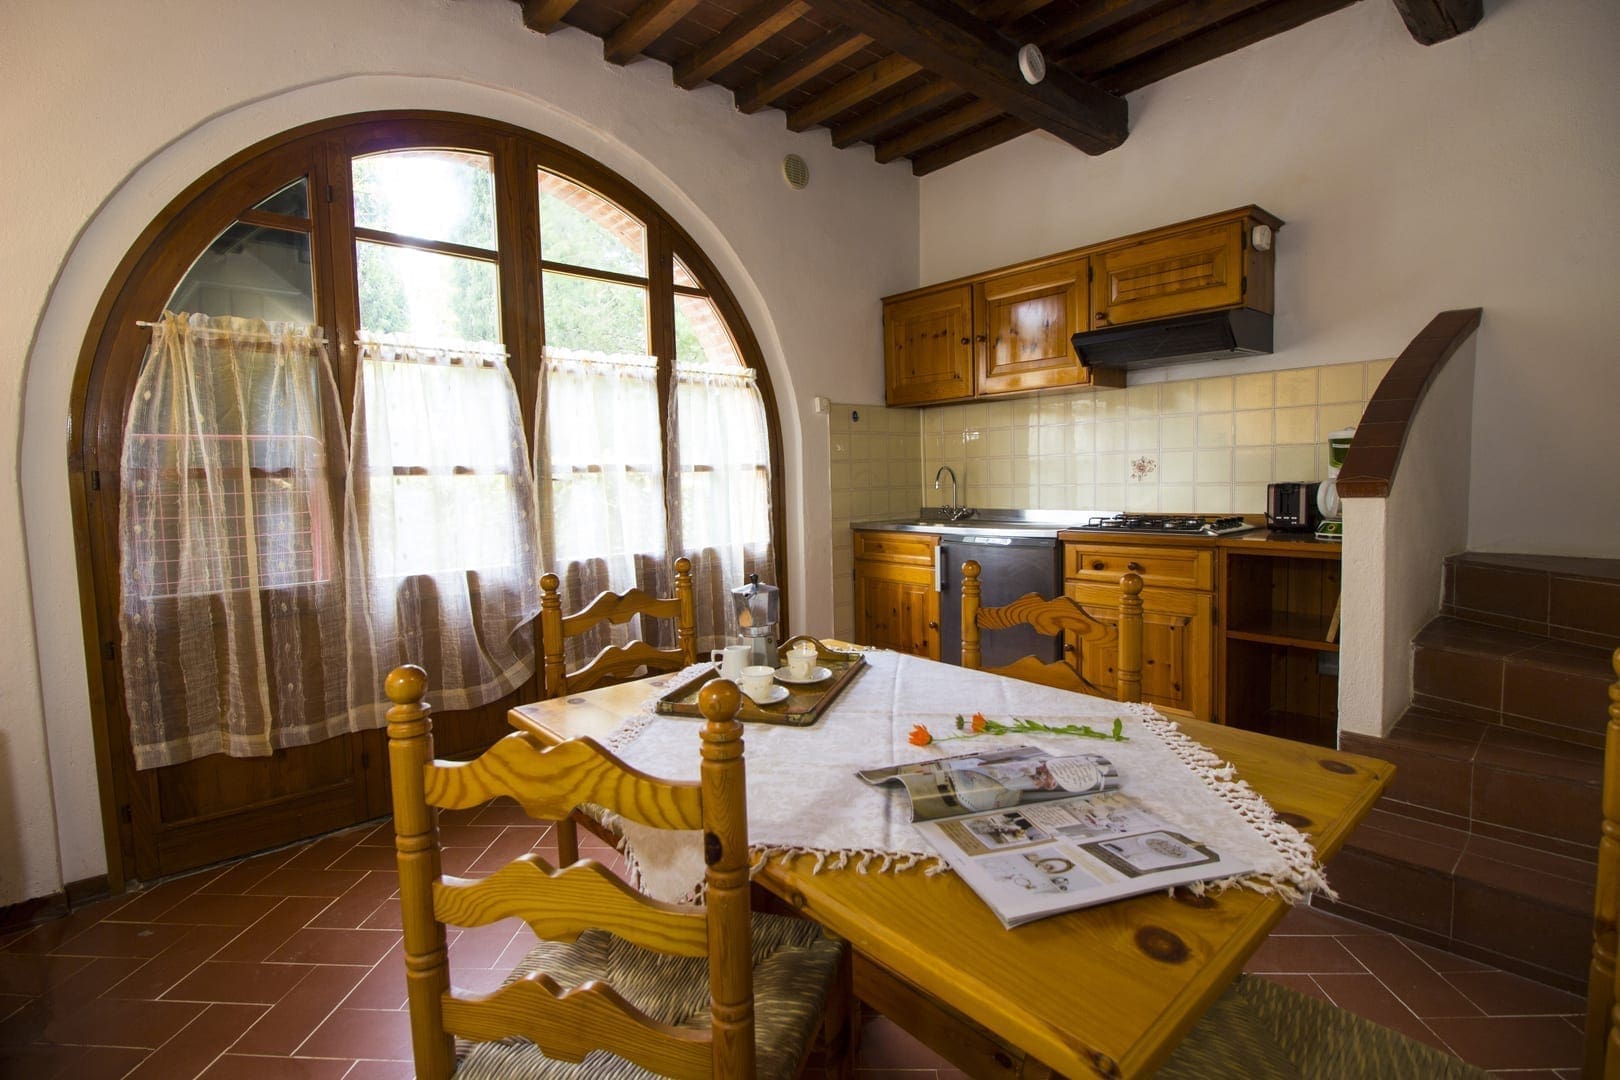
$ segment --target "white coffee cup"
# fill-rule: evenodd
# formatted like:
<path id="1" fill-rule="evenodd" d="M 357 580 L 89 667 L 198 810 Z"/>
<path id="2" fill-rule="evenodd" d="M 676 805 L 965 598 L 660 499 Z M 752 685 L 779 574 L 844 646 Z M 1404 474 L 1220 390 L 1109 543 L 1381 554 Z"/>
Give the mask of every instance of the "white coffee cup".
<path id="1" fill-rule="evenodd" d="M 818 656 L 818 650 L 812 642 L 802 641 L 795 644 L 788 652 L 788 666 L 793 679 L 807 679 L 813 670 Z"/>
<path id="2" fill-rule="evenodd" d="M 723 649 L 714 650 L 710 659 L 719 666 L 719 672 L 721 676 L 734 681 L 740 678 L 743 670 L 748 664 L 750 647 L 745 644 L 726 645 Z"/>
<path id="3" fill-rule="evenodd" d="M 751 665 L 743 668 L 740 673 L 740 686 L 743 693 L 756 701 L 768 696 L 774 686 L 775 669 L 766 665 Z"/>

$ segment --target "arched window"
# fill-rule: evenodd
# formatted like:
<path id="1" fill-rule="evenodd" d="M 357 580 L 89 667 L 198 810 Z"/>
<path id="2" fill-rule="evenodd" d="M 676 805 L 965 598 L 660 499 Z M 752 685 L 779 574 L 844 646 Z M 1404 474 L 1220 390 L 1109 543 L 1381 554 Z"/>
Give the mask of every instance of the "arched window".
<path id="1" fill-rule="evenodd" d="M 383 806 L 380 711 L 355 708 L 395 662 L 424 662 L 437 684 L 441 752 L 475 747 L 505 732 L 509 705 L 540 696 L 533 676 L 533 581 L 547 569 L 582 603 L 602 588 L 664 589 L 677 555 L 692 557 L 699 575 L 699 635 L 704 648 L 721 643 L 730 619 L 727 591 L 753 573 L 778 581 L 781 479 L 772 394 L 754 337 L 721 277 L 688 235 L 649 198 L 611 170 L 551 140 L 474 117 L 409 112 L 337 118 L 250 147 L 193 184 L 144 232 L 110 284 L 83 351 L 74 464 L 85 489 L 79 510 L 95 603 L 86 631 L 95 636 L 102 717 L 122 824 L 113 847 L 127 872 L 150 877 L 364 818 Z M 132 733 L 131 714 L 151 701 L 127 695 L 120 570 L 137 535 L 157 570 L 132 586 L 152 592 L 159 619 L 186 605 L 212 629 L 221 612 L 241 607 L 244 636 L 302 658 L 303 669 L 266 661 L 240 675 L 259 700 L 246 713 L 332 712 L 327 676 L 285 680 L 288 670 L 311 671 L 309 656 L 330 646 L 328 618 L 307 597 L 346 589 L 348 714 L 311 717 L 301 736 L 224 740 L 273 757 L 185 759 L 196 751 L 153 753 Z M 167 312 L 206 317 L 171 326 L 168 340 L 296 323 L 326 355 L 308 363 L 336 391 L 299 422 L 261 431 L 251 401 L 261 380 L 241 372 L 229 385 L 243 402 L 221 428 L 202 435 L 130 425 L 141 372 L 158 349 L 147 326 Z M 121 535 L 120 474 L 133 438 L 165 451 L 146 456 L 153 483 L 143 488 L 158 526 Z M 186 685 L 192 712 L 235 717 L 242 701 L 227 686 L 213 698 L 192 686 L 200 664 L 224 663 L 233 643 L 170 666 Z M 219 574 L 184 579 L 181 537 L 202 535 L 187 513 L 211 513 L 207 533 L 220 539 Z M 236 465 L 221 487 L 210 467 L 175 468 L 173 447 L 235 448 L 214 458 Z M 171 636 L 160 626 L 145 653 L 156 658 Z M 325 456 L 297 475 L 283 459 Z M 231 836 L 233 820 L 251 820 L 251 839 Z"/>

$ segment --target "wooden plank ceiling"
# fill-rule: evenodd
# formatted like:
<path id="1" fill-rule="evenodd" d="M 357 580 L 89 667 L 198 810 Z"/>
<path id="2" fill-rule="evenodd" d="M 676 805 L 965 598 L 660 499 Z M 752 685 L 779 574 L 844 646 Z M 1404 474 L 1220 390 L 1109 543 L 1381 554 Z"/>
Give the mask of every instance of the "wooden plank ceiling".
<path id="1" fill-rule="evenodd" d="M 644 56 L 670 66 L 676 86 L 689 89 L 711 82 L 732 91 L 739 110 L 781 109 L 793 131 L 825 126 L 838 148 L 868 143 L 880 163 L 908 157 L 917 176 L 927 174 L 1039 127 L 1086 153 L 1099 154 L 1122 144 L 1128 133 L 1124 94 L 1348 5 L 1355 0 L 517 0 L 527 29 L 544 34 L 571 26 L 603 39 L 605 61 L 623 65 Z M 1046 78 L 1032 86 L 1019 75 L 1016 51 L 1027 42 L 1039 45 L 1047 63 Z"/>

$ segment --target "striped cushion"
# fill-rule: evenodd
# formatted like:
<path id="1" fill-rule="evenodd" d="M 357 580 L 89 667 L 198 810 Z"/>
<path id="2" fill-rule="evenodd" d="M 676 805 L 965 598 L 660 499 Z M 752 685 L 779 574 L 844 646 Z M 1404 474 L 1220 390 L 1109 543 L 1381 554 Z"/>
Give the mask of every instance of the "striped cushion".
<path id="1" fill-rule="evenodd" d="M 824 937 L 815 924 L 802 920 L 754 913 L 752 941 L 757 1076 L 786 1080 L 795 1075 L 815 1033 L 825 999 L 836 975 L 842 946 Z M 541 970 L 565 988 L 596 978 L 606 982 L 654 1020 L 701 1031 L 709 1027 L 707 959 L 700 957 L 668 957 L 628 943 L 602 931 L 586 931 L 574 942 L 540 942 L 514 971 L 507 982 Z M 597 1080 L 601 1078 L 652 1078 L 656 1075 L 601 1050 L 577 1064 L 547 1058 L 529 1041 L 515 1038 L 477 1045 L 457 1039 L 457 1080 Z"/>
<path id="2" fill-rule="evenodd" d="M 1487 1074 L 1441 1051 L 1313 997 L 1289 989 L 1268 979 L 1242 976 L 1220 997 L 1157 1073 L 1159 1080 L 1444 1080 L 1485 1080 Z"/>

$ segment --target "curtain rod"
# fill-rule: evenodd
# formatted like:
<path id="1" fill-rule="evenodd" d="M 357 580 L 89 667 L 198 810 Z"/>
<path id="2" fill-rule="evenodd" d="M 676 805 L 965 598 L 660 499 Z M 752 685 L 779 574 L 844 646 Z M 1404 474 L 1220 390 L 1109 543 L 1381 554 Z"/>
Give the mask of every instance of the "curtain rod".
<path id="1" fill-rule="evenodd" d="M 435 353 L 486 356 L 510 359 L 510 353 L 500 346 L 489 347 L 461 344 L 418 343 L 395 342 L 376 339 L 355 338 L 354 345 L 361 348 L 371 347 L 390 349 L 397 349 L 421 353 Z"/>
<path id="2" fill-rule="evenodd" d="M 253 332 L 241 332 L 222 327 L 196 326 L 189 323 L 182 323 L 187 332 L 218 335 L 230 335 L 249 340 L 275 340 L 277 335 Z M 323 329 L 315 326 L 314 333 L 310 335 L 310 340 L 323 346 L 327 344 Z M 153 328 L 163 326 L 163 323 L 144 320 L 135 320 L 135 326 L 143 328 Z"/>

